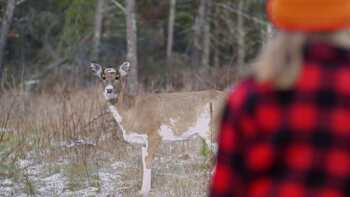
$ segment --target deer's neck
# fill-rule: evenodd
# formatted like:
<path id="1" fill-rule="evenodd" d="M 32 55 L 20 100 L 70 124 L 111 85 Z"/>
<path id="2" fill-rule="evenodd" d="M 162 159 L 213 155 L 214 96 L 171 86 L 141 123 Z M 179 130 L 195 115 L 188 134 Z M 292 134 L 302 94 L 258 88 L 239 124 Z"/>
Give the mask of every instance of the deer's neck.
<path id="1" fill-rule="evenodd" d="M 131 107 L 126 106 L 122 104 L 119 104 L 120 101 L 118 101 L 117 105 L 115 105 L 109 102 L 108 105 L 109 110 L 113 117 L 117 123 L 118 127 L 118 130 L 122 132 L 123 139 L 127 142 L 130 143 L 135 143 L 145 145 L 147 146 L 147 135 L 143 134 L 131 133 L 129 133 L 134 131 L 128 131 L 130 122 L 128 116 L 129 110 L 131 110 Z M 135 103 L 135 97 L 129 98 L 134 100 L 131 101 Z"/>
<path id="2" fill-rule="evenodd" d="M 135 100 L 136 100 L 135 96 L 131 96 L 123 92 L 119 95 L 118 99 L 116 99 L 108 101 L 108 106 L 109 110 L 112 114 L 114 118 L 120 126 L 121 126 L 123 118 L 124 120 L 124 125 L 127 118 L 128 114 L 135 104 Z"/>
<path id="3" fill-rule="evenodd" d="M 128 115 L 132 109 L 135 103 L 136 98 L 134 97 L 136 96 L 131 96 L 124 92 L 121 92 L 118 97 L 117 99 L 109 101 L 108 104 L 109 111 L 111 112 L 114 118 L 119 125 L 121 127 L 125 127 L 128 121 Z M 122 122 L 123 120 L 123 124 Z"/>
<path id="4" fill-rule="evenodd" d="M 128 95 L 127 93 L 123 92 L 122 91 L 117 102 L 116 106 L 119 110 L 123 111 L 127 111 L 131 109 L 135 104 L 136 98 L 136 96 Z"/>

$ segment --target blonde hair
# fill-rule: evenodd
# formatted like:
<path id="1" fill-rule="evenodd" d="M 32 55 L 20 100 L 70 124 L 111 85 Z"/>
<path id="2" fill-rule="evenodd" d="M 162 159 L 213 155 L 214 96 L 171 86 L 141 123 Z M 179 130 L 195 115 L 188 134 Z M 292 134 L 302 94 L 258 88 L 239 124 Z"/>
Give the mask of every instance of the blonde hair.
<path id="1" fill-rule="evenodd" d="M 302 51 L 307 40 L 320 40 L 331 43 L 337 46 L 345 47 L 350 49 L 350 35 L 349 31 L 341 31 L 333 33 L 312 33 L 290 32 L 280 32 L 263 47 L 253 66 L 253 73 L 258 82 L 263 82 L 270 81 L 278 89 L 286 89 L 291 87 L 299 76 L 303 56 Z"/>

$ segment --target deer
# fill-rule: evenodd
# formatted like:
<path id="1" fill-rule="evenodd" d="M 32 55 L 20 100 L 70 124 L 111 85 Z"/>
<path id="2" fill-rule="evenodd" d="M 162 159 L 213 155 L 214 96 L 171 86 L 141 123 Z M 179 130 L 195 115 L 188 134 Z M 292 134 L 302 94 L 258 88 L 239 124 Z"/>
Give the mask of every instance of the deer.
<path id="1" fill-rule="evenodd" d="M 118 131 L 122 133 L 123 139 L 128 143 L 141 144 L 141 149 L 143 172 L 141 189 L 139 195 L 147 196 L 151 189 L 151 165 L 157 151 L 161 143 L 188 140 L 195 136 L 199 136 L 206 144 L 212 152 L 216 151 L 215 135 L 221 116 L 224 101 L 226 96 L 224 92 L 217 90 L 208 90 L 188 92 L 162 93 L 147 94 L 141 96 L 128 94 L 126 84 L 127 76 L 130 69 L 130 62 L 125 62 L 116 67 L 105 67 L 95 63 L 90 63 L 90 68 L 97 77 L 103 83 L 103 95 L 106 101 L 109 111 L 115 120 L 118 126 Z"/>

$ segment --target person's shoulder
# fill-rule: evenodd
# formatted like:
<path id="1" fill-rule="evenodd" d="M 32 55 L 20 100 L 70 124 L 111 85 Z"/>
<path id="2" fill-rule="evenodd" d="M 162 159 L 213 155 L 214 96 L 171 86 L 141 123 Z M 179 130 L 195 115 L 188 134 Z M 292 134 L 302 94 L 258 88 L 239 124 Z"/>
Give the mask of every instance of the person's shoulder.
<path id="1" fill-rule="evenodd" d="M 251 77 L 240 81 L 232 87 L 229 93 L 228 99 L 228 103 L 231 107 L 236 108 L 240 108 L 238 107 L 244 106 L 245 103 L 253 97 L 256 97 L 259 93 L 262 88 L 260 83 L 259 85 L 256 80 L 252 77 Z"/>

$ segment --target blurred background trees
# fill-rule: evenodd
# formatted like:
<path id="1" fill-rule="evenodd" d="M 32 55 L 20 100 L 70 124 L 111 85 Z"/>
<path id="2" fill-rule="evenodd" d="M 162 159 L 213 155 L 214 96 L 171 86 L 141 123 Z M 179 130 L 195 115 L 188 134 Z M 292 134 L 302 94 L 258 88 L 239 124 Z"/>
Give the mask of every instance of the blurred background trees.
<path id="1" fill-rule="evenodd" d="M 81 87 L 89 85 L 90 74 L 87 68 L 89 61 L 97 61 L 105 65 L 117 65 L 128 59 L 132 64 L 133 68 L 130 80 L 131 92 L 135 92 L 137 88 L 142 90 L 151 91 L 216 88 L 223 89 L 227 87 L 238 78 L 238 74 L 244 72 L 247 68 L 246 63 L 251 61 L 268 36 L 271 28 L 264 14 L 265 0 L 85 0 L 0 0 L 1 33 L 0 42 L 0 72 L 2 88 L 17 86 L 24 87 L 28 84 L 37 83 L 43 88 L 50 88 L 65 83 Z"/>

